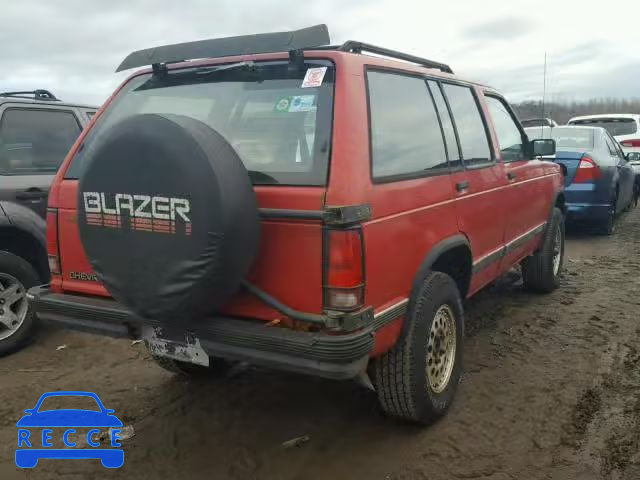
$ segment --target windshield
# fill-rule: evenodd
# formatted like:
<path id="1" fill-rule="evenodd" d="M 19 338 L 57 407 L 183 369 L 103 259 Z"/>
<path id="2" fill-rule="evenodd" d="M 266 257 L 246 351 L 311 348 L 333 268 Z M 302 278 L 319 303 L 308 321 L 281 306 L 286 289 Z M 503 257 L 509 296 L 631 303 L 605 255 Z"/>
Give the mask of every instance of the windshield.
<path id="1" fill-rule="evenodd" d="M 174 71 L 162 76 L 148 74 L 136 77 L 126 85 L 89 134 L 65 175 L 67 179 L 79 178 L 83 168 L 83 153 L 90 142 L 117 122 L 128 116 L 153 113 L 168 113 L 188 116 L 203 122 L 220 133 L 233 147 L 249 172 L 254 184 L 320 185 L 326 184 L 332 117 L 334 70 L 331 62 L 321 61 L 306 62 L 304 68 L 294 68 L 286 61 L 236 64 Z M 324 76 L 312 86 L 303 85 L 306 73 L 311 68 L 324 72 Z"/>
<path id="2" fill-rule="evenodd" d="M 571 125 L 581 125 L 593 127 L 603 127 L 613 136 L 627 135 L 636 133 L 637 129 L 636 121 L 632 118 L 592 118 L 594 119 L 575 120 L 570 122 Z"/>
<path id="3" fill-rule="evenodd" d="M 549 128 L 541 127 L 536 128 L 527 128 L 525 131 L 530 139 L 543 138 L 551 138 L 556 140 L 556 150 L 567 149 L 574 149 L 589 150 L 594 148 L 594 129 L 590 128 L 562 127 Z"/>

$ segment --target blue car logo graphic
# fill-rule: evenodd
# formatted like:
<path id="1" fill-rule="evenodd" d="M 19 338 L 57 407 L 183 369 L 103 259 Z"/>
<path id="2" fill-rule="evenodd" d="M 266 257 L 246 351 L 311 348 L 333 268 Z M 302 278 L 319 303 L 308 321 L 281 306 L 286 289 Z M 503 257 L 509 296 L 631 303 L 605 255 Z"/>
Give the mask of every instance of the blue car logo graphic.
<path id="1" fill-rule="evenodd" d="M 25 410 L 26 415 L 17 422 L 18 432 L 18 447 L 15 452 L 15 461 L 17 466 L 21 468 L 32 468 L 36 466 L 39 459 L 100 459 L 104 467 L 111 468 L 120 468 L 124 462 L 124 453 L 119 442 L 122 423 L 114 414 L 114 410 L 105 408 L 96 393 L 75 391 L 47 392 L 41 396 L 34 408 Z M 99 411 L 94 410 L 74 409 L 39 410 L 44 400 L 51 397 L 88 397 L 93 398 L 99 407 Z M 100 428 L 111 428 L 110 448 L 98 448 L 102 445 L 93 439 L 93 435 L 100 433 Z M 52 448 L 53 429 L 64 429 L 62 439 L 66 448 Z M 85 436 L 78 433 L 75 428 L 92 428 L 86 434 L 86 442 L 89 448 L 76 448 L 77 440 Z M 35 433 L 33 428 L 42 428 L 41 436 Z"/>

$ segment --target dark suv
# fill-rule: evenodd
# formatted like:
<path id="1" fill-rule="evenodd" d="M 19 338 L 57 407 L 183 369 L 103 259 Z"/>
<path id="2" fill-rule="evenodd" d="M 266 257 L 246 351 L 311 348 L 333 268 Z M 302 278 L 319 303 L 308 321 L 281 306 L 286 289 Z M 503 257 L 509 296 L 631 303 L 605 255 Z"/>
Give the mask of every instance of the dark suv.
<path id="1" fill-rule="evenodd" d="M 46 251 L 45 220 L 48 191 L 58 167 L 71 146 L 97 109 L 96 107 L 63 103 L 47 90 L 37 90 L 26 92 L 12 92 L 0 93 L 0 355 L 13 351 L 30 338 L 34 323 L 33 315 L 28 306 L 25 287 L 30 287 L 49 280 L 49 272 Z"/>
<path id="2" fill-rule="evenodd" d="M 340 379 L 370 376 L 386 413 L 416 422 L 428 422 L 447 411 L 461 375 L 464 332 L 463 301 L 512 267 L 521 264 L 526 287 L 545 293 L 557 288 L 564 255 L 563 179 L 559 165 L 536 158 L 556 151 L 553 140 L 529 141 L 507 101 L 494 90 L 456 78 L 447 65 L 357 42 L 331 47 L 325 25 L 297 31 L 187 43 L 132 53 L 118 70 L 153 64 L 128 78 L 81 138 L 59 172 L 49 200 L 48 241 L 52 278 L 50 285 L 29 290 L 40 317 L 73 328 L 111 336 L 143 337 L 149 350 L 162 366 L 178 372 L 218 371 L 237 361 Z"/>

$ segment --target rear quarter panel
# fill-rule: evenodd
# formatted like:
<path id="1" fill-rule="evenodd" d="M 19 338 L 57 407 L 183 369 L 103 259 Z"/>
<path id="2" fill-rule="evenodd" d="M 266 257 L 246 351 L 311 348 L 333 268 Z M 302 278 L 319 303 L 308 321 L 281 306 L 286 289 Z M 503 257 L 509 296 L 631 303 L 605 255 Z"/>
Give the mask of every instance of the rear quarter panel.
<path id="1" fill-rule="evenodd" d="M 374 183 L 371 177 L 368 111 L 365 72 L 366 56 L 358 56 L 338 65 L 334 117 L 334 136 L 330 179 L 325 202 L 330 206 L 360 204 L 370 204 L 373 218 L 363 224 L 366 281 L 365 292 L 365 304 L 373 306 L 378 313 L 407 299 L 420 266 L 435 244 L 458 233 L 450 175 L 443 175 L 385 183 Z M 403 320 L 399 319 L 377 331 L 373 356 L 379 355 L 393 346 L 400 332 Z M 379 63 L 370 59 L 370 63 Z"/>

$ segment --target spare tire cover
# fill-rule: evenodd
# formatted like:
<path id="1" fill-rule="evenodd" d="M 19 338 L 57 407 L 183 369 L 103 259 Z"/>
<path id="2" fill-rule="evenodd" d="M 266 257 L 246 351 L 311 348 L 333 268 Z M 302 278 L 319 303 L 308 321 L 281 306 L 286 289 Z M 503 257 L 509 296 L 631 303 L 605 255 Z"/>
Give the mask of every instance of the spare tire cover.
<path id="1" fill-rule="evenodd" d="M 205 124 L 189 117 L 166 114 L 144 114 L 128 117 L 97 136 L 85 154 L 87 164 L 79 184 L 78 224 L 82 243 L 91 264 L 112 296 L 143 318 L 170 321 L 201 316 L 216 310 L 236 291 L 256 255 L 260 228 L 256 198 L 248 173 L 232 146 L 218 133 Z"/>

